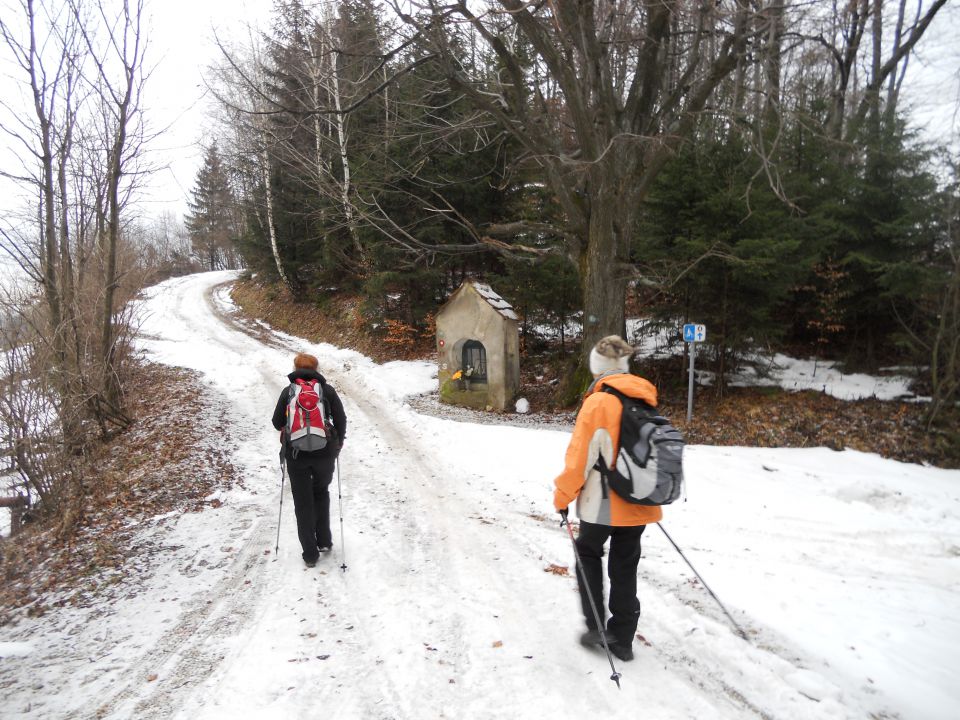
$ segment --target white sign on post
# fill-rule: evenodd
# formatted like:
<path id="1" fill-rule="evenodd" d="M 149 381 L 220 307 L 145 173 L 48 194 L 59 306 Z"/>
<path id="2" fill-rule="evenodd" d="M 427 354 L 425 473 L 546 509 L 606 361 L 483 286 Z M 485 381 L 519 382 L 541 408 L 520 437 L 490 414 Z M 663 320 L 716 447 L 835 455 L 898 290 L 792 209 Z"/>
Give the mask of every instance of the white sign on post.
<path id="1" fill-rule="evenodd" d="M 689 361 L 689 375 L 688 396 L 687 419 L 688 423 L 692 418 L 694 377 L 695 343 L 704 342 L 706 338 L 706 327 L 702 324 L 688 324 L 683 325 L 682 332 L 684 342 L 688 343 L 690 356 Z"/>

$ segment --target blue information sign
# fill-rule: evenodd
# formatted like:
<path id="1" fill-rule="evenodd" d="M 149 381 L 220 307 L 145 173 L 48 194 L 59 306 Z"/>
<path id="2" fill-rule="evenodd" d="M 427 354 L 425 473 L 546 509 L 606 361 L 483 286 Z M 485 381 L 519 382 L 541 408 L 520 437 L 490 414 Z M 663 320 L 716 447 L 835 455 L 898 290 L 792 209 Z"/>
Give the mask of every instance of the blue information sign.
<path id="1" fill-rule="evenodd" d="M 699 324 L 683 324 L 683 340 L 688 343 L 701 342 L 705 341 L 706 335 L 705 325 Z"/>

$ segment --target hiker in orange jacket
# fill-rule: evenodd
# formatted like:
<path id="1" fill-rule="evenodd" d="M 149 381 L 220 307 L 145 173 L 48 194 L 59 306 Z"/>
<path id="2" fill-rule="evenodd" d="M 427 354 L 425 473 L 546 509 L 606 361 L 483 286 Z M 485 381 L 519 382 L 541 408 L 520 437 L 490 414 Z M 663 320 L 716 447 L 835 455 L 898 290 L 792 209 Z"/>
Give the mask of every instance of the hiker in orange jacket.
<path id="1" fill-rule="evenodd" d="M 564 470 L 555 480 L 554 504 L 557 511 L 565 515 L 569 504 L 576 499 L 580 528 L 576 545 L 589 589 L 599 613 L 604 613 L 602 559 L 607 538 L 611 540 L 608 567 L 610 582 L 609 605 L 610 617 L 606 624 L 606 638 L 611 651 L 622 660 L 633 660 L 632 644 L 640 616 L 640 603 L 637 597 L 637 568 L 641 553 L 641 536 L 647 524 L 658 522 L 662 517 L 661 507 L 630 504 L 606 488 L 595 465 L 601 457 L 608 468 L 615 465 L 618 451 L 622 405 L 617 396 L 601 391 L 606 385 L 655 407 L 657 403 L 656 389 L 649 381 L 629 373 L 629 359 L 636 350 L 617 335 L 601 338 L 590 353 L 590 370 L 595 380 L 586 391 L 566 453 Z M 602 645 L 601 628 L 597 627 L 583 580 L 578 575 L 581 603 L 588 631 L 581 636 L 581 643 L 587 646 Z"/>

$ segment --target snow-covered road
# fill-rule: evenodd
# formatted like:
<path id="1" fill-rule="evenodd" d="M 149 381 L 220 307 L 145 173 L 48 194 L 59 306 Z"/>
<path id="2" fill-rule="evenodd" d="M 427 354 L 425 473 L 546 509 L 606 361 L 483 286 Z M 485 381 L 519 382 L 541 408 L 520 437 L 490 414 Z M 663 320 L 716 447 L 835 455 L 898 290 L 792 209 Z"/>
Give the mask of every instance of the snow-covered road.
<path id="1" fill-rule="evenodd" d="M 241 319 L 229 301 L 225 273 L 174 279 L 152 289 L 143 304 L 145 347 L 152 359 L 198 370 L 216 403 L 236 421 L 229 443 L 245 487 L 223 494 L 223 507 L 156 523 L 142 533 L 169 546 L 137 592 L 96 609 L 70 609 L 4 629 L 0 635 L 1 716 L 40 718 L 553 718 L 562 715 L 607 718 L 954 718 L 960 714 L 960 692 L 952 681 L 960 656 L 960 473 L 901 464 L 854 452 L 693 447 L 688 450 L 689 501 L 667 509 L 664 524 L 753 640 L 742 641 L 655 526 L 645 535 L 640 588 L 643 607 L 635 662 L 622 664 L 622 691 L 611 682 L 606 658 L 576 645 L 581 626 L 574 578 L 545 571 L 551 565 L 572 566 L 568 539 L 551 512 L 551 478 L 560 470 L 567 432 L 454 422 L 416 414 L 402 399 L 434 387 L 428 363 L 376 364 L 353 351 L 309 343 Z M 286 489 L 278 557 L 273 556 L 279 495 L 278 439 L 268 421 L 295 351 L 317 354 L 322 372 L 343 397 L 350 425 L 340 467 L 345 542 L 341 544 L 333 492 L 334 552 L 313 569 L 304 568 L 296 540 L 291 497 Z"/>

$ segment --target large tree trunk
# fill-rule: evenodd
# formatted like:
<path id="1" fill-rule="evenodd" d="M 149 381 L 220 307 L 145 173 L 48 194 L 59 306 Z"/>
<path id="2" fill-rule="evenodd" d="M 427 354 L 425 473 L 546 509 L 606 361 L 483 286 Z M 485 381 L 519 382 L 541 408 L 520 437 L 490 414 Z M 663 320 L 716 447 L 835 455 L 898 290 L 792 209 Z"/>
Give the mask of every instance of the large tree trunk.
<path id="1" fill-rule="evenodd" d="M 625 321 L 624 301 L 626 286 L 626 277 L 620 267 L 619 245 L 617 227 L 624 208 L 624 200 L 615 189 L 615 178 L 601 171 L 596 173 L 599 182 L 591 186 L 588 237 L 582 245 L 578 264 L 582 289 L 583 307 L 583 327 L 581 357 L 584 367 L 588 367 L 589 354 L 596 342 L 604 336 L 624 333 Z"/>

